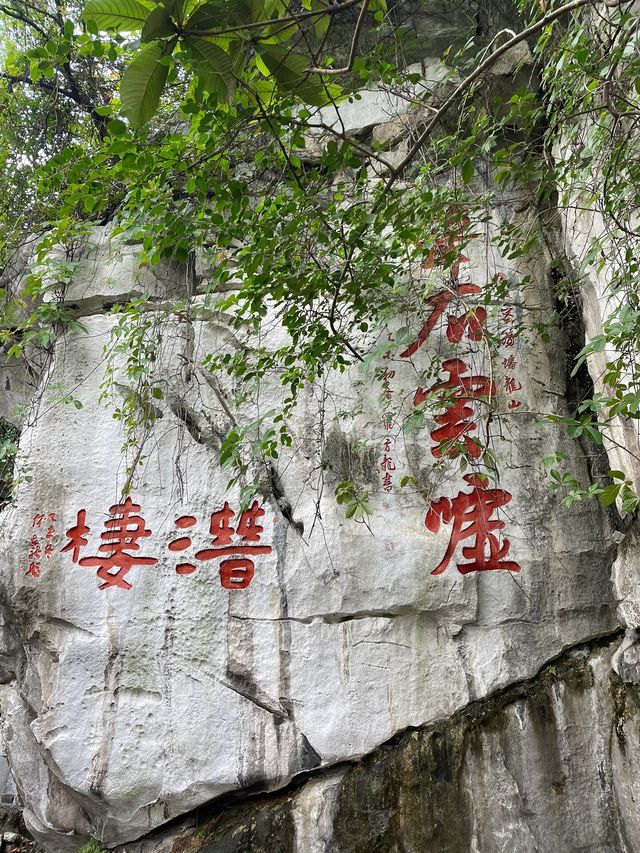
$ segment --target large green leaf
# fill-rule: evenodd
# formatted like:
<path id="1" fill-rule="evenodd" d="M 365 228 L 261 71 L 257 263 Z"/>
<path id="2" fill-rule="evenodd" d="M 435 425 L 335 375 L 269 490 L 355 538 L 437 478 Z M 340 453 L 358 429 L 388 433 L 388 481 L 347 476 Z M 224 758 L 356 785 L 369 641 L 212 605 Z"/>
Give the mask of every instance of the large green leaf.
<path id="1" fill-rule="evenodd" d="M 224 50 L 214 40 L 190 35 L 183 38 L 183 45 L 189 54 L 195 71 L 206 91 L 216 94 L 220 99 L 225 100 L 235 91 L 235 78 L 233 73 L 234 63 L 234 56 Z"/>
<path id="2" fill-rule="evenodd" d="M 293 92 L 297 85 L 306 78 L 309 65 L 308 58 L 289 49 L 278 45 L 259 45 L 257 49 L 265 65 L 281 87 Z"/>
<path id="3" fill-rule="evenodd" d="M 159 61 L 171 54 L 177 42 L 177 36 L 166 42 L 155 42 L 145 47 L 137 53 L 123 75 L 120 90 L 124 112 L 134 126 L 140 126 L 150 119 L 155 113 L 167 78 L 168 70 L 168 65 Z"/>
<path id="4" fill-rule="evenodd" d="M 211 39 L 190 35 L 184 37 L 183 44 L 189 50 L 196 60 L 206 62 L 214 72 L 227 76 L 231 76 L 233 69 L 233 61 L 230 55 Z"/>
<path id="5" fill-rule="evenodd" d="M 332 20 L 332 14 L 327 14 L 315 18 L 314 28 L 317 38 L 323 38 L 328 30 Z M 310 7 L 315 11 L 326 8 L 326 4 L 318 0 L 313 0 Z"/>
<path id="6" fill-rule="evenodd" d="M 261 29 L 259 35 L 253 37 L 254 43 L 269 44 L 277 44 L 289 41 L 292 37 L 300 32 L 299 27 L 295 22 L 288 26 L 281 24 L 270 24 Z"/>
<path id="7" fill-rule="evenodd" d="M 306 103 L 316 106 L 322 106 L 333 101 L 340 96 L 341 90 L 338 85 L 326 83 L 318 73 L 308 73 L 309 58 L 280 45 L 263 45 L 257 44 L 256 48 L 265 66 L 275 79 L 280 89 L 295 95 Z"/>
<path id="8" fill-rule="evenodd" d="M 251 12 L 248 2 L 244 0 L 210 0 L 196 8 L 187 21 L 185 29 L 191 32 L 224 29 L 249 22 Z"/>
<path id="9" fill-rule="evenodd" d="M 164 6 L 159 6 L 150 13 L 145 21 L 142 29 L 141 40 L 143 43 L 148 42 L 175 34 L 176 28 L 171 20 L 169 13 Z"/>
<path id="10" fill-rule="evenodd" d="M 250 0 L 249 4 L 251 8 L 251 20 L 256 22 L 264 20 L 268 20 L 283 16 L 287 11 L 287 4 L 281 0 Z"/>
<path id="11" fill-rule="evenodd" d="M 135 31 L 141 28 L 149 13 L 149 9 L 137 0 L 88 0 L 83 11 L 83 19 L 88 20 L 94 20 L 100 30 L 108 30 L 113 29 L 127 31 Z"/>

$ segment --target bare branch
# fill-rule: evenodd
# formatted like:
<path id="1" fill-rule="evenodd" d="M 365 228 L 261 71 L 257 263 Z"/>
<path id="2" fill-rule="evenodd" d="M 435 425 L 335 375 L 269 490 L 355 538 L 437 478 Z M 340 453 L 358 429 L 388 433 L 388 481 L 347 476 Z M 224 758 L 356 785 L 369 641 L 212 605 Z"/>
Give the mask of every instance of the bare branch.
<path id="1" fill-rule="evenodd" d="M 341 68 L 330 68 L 310 67 L 309 71 L 312 73 L 331 74 L 341 74 L 350 72 L 352 68 L 356 55 L 359 39 L 364 22 L 365 15 L 368 9 L 369 0 L 363 0 L 361 9 L 354 30 L 348 58 L 347 65 Z"/>
<path id="2" fill-rule="evenodd" d="M 322 9 L 286 16 L 265 21 L 239 24 L 225 29 L 197 31 L 187 30 L 182 31 L 184 35 L 194 35 L 212 37 L 253 29 L 262 28 L 268 26 L 289 23 L 295 23 L 325 15 L 334 15 L 342 11 L 352 7 L 364 0 L 346 0 L 339 4 Z"/>

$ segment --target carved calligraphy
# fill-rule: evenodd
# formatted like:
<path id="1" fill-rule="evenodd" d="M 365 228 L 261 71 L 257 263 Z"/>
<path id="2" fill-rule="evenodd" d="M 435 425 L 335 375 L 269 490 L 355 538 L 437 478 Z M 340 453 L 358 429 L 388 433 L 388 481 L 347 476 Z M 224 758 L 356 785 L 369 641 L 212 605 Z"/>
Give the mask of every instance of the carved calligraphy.
<path id="1" fill-rule="evenodd" d="M 227 501 L 211 514 L 209 526 L 210 542 L 185 559 L 184 554 L 194 547 L 191 528 L 198 526 L 198 519 L 192 515 L 180 515 L 173 524 L 179 533 L 167 545 L 167 552 L 184 556 L 174 569 L 178 575 L 188 575 L 197 571 L 197 563 L 220 560 L 219 567 L 220 584 L 226 590 L 247 589 L 255 574 L 254 557 L 272 553 L 272 547 L 261 542 L 264 529 L 260 521 L 266 514 L 255 499 L 251 505 L 237 515 Z M 153 567 L 159 563 L 159 557 L 140 554 L 142 540 L 149 540 L 153 534 L 142 514 L 141 506 L 129 497 L 109 508 L 109 518 L 105 521 L 96 555 L 81 556 L 82 550 L 88 546 L 91 528 L 87 522 L 87 511 L 83 509 L 77 510 L 75 524 L 66 530 L 66 542 L 59 552 L 69 555 L 72 563 L 85 567 L 95 567 L 101 591 L 110 588 L 131 589 L 133 584 L 126 578 L 134 567 Z M 56 515 L 36 514 L 33 520 L 34 532 L 30 542 L 27 573 L 36 578 L 41 575 L 41 560 L 52 555 Z"/>
<path id="2" fill-rule="evenodd" d="M 505 371 L 504 382 L 504 389 L 507 395 L 510 395 L 507 405 L 509 410 L 515 410 L 523 404 L 513 396 L 522 389 L 522 385 L 512 373 L 517 367 L 517 362 L 515 353 L 507 351 L 502 359 L 502 366 Z M 511 350 L 515 348 L 516 344 L 516 338 L 513 331 L 514 307 L 504 305 L 501 310 L 501 318 L 506 327 L 500 339 L 502 347 L 507 350 Z"/>
<path id="3" fill-rule="evenodd" d="M 32 532 L 29 545 L 26 574 L 36 578 L 40 577 L 42 568 L 42 559 L 49 560 L 53 552 L 53 546 L 52 541 L 56 532 L 55 526 L 57 519 L 55 513 L 38 513 L 33 515 L 32 524 Z"/>
<path id="4" fill-rule="evenodd" d="M 443 496 L 431 502 L 425 518 L 425 526 L 431 533 L 437 533 L 442 525 L 451 525 L 450 540 L 443 559 L 431 574 L 442 574 L 450 563 L 460 543 L 472 538 L 472 544 L 462 547 L 462 555 L 469 562 L 457 562 L 457 569 L 462 574 L 478 571 L 505 570 L 518 573 L 520 566 L 515 561 L 506 559 L 510 548 L 509 540 L 500 535 L 506 523 L 493 515 L 512 500 L 512 494 L 500 488 L 489 488 L 487 475 L 473 472 L 463 478 L 471 488 L 471 492 L 461 491 L 452 499 Z M 499 391 L 493 378 L 472 371 L 470 364 L 460 358 L 448 358 L 442 364 L 442 369 L 449 377 L 427 390 L 420 388 L 415 392 L 414 405 L 418 406 L 431 395 L 441 402 L 445 411 L 435 416 L 436 427 L 429 433 L 434 445 L 431 452 L 437 459 L 463 457 L 470 463 L 482 462 L 486 451 L 476 435 L 478 417 L 483 407 L 490 407 Z M 427 299 L 429 313 L 415 340 L 400 354 L 400 358 L 410 358 L 423 346 L 442 318 L 446 318 L 446 337 L 451 344 L 459 344 L 465 339 L 472 345 L 483 340 L 486 333 L 487 311 L 483 306 L 463 305 L 463 311 L 450 311 L 450 305 L 481 294 L 482 288 L 473 282 L 460 282 L 460 263 L 469 259 L 459 253 L 451 264 L 449 280 L 445 287 Z M 438 262 L 444 265 L 462 236 L 458 232 L 436 241 L 423 268 L 430 269 Z M 510 324 L 501 338 L 502 347 L 515 347 L 515 335 L 512 326 L 513 308 L 505 306 L 502 310 L 502 321 Z M 523 387 L 512 374 L 505 374 L 504 389 L 509 395 L 515 393 Z M 503 360 L 504 370 L 516 368 L 515 355 L 509 354 Z M 509 409 L 517 408 L 521 403 L 512 397 L 507 405 Z"/>
<path id="5" fill-rule="evenodd" d="M 383 440 L 382 450 L 383 456 L 380 465 L 382 476 L 382 488 L 387 493 L 393 492 L 393 474 L 397 467 L 393 457 L 393 449 L 396 441 L 390 434 L 393 424 L 393 416 L 387 404 L 391 403 L 395 392 L 391 383 L 396 375 L 396 371 L 385 367 L 382 376 L 382 382 L 384 401 L 381 419 L 383 427 L 388 434 Z M 387 350 L 384 356 L 385 361 L 391 358 L 391 350 Z M 393 341 L 394 337 L 391 332 L 387 336 L 388 341 Z"/>
<path id="6" fill-rule="evenodd" d="M 471 562 L 457 564 L 458 571 L 462 574 L 478 571 L 501 570 L 520 572 L 520 566 L 516 562 L 505 560 L 510 548 L 509 539 L 503 538 L 501 543 L 495 533 L 505 527 L 505 522 L 491 517 L 495 511 L 510 502 L 512 495 L 501 489 L 488 487 L 488 477 L 478 474 L 473 474 L 462 477 L 472 488 L 470 493 L 461 492 L 453 499 L 442 497 L 431 503 L 424 524 L 432 533 L 437 533 L 441 524 L 452 524 L 450 540 L 443 559 L 430 574 L 440 574 L 445 571 L 459 543 L 472 538 L 473 544 L 462 548 L 462 556 Z"/>

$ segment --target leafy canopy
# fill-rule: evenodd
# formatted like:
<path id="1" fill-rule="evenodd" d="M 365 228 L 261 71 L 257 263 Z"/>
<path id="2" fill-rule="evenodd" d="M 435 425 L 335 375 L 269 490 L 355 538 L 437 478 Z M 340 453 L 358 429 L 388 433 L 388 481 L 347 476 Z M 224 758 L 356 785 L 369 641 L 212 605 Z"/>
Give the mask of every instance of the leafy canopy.
<path id="1" fill-rule="evenodd" d="M 1 0 L 2 69 L 0 79 L 0 255 L 6 264 L 27 234 L 38 234 L 36 261 L 21 290 L 6 288 L 1 341 L 8 355 L 28 357 L 33 347 L 49 351 L 57 335 L 81 326 L 63 292 L 92 225 L 111 223 L 114 236 L 141 244 L 140 268 L 175 259 L 194 271 L 196 256 L 208 269 L 206 286 L 190 273 L 183 296 L 165 309 L 171 317 L 221 312 L 240 342 L 252 333 L 257 343 L 210 354 L 197 368 L 214 381 L 221 371 L 242 380 L 245 398 L 257 393 L 266 376 L 279 378 L 287 392 L 283 408 L 249 425 L 235 424 L 221 449 L 221 459 L 245 475 L 254 463 L 277 459 L 279 446 L 292 442 L 286 421 L 301 389 L 333 369 L 341 371 L 355 360 L 376 363 L 380 333 L 391 317 L 420 318 L 430 291 L 412 275 L 437 235 L 461 231 L 451 212 L 464 211 L 469 224 L 462 241 L 490 217 L 498 193 L 515 194 L 531 215 L 497 224 L 496 244 L 509 258 L 526 258 L 531 249 L 545 243 L 556 264 L 561 317 L 576 312 L 582 276 L 606 262 L 614 303 L 601 335 L 578 352 L 577 370 L 586 357 L 607 352 L 603 391 L 584 388 L 574 406 L 556 415 L 576 439 L 613 438 L 616 417 L 640 420 L 640 386 L 637 379 L 639 314 L 636 215 L 640 168 L 636 138 L 640 65 L 635 46 L 639 19 L 628 4 L 618 4 L 601 17 L 590 0 L 577 0 L 542 10 L 538 4 L 512 3 L 499 23 L 479 5 L 475 18 L 456 20 L 456 41 L 445 50 L 446 71 L 439 91 L 424 85 L 409 63 L 424 54 L 407 24 L 407 4 L 370 0 L 284 2 L 280 0 L 166 0 L 89 0 L 84 6 L 47 0 Z M 137 450 L 159 404 L 168 394 L 166 379 L 153 370 L 162 327 L 145 298 L 116 306 L 116 352 L 125 353 L 135 392 L 116 410 Z M 340 123 L 341 110 L 374 85 L 409 103 L 417 122 L 399 163 L 384 148 L 398 143 L 349 135 Z M 578 206 L 598 214 L 603 225 L 585 247 L 580 266 L 564 254 L 556 217 Z M 582 486 L 549 461 L 553 481 L 570 502 L 591 493 L 636 508 L 626 475 Z M 506 89 L 486 84 L 508 46 L 527 44 L 533 61 L 508 73 Z M 360 484 L 344 481 L 338 498 L 360 519 L 368 502 Z M 259 343 L 264 324 L 278 320 L 290 338 L 275 352 Z M 486 306 L 498 306 L 516 282 L 487 282 Z M 423 403 L 408 418 L 405 429 L 419 428 L 426 418 Z M 537 320 L 542 346 L 558 317 Z M 445 282 L 456 255 L 449 252 L 439 262 Z M 425 368 L 424 384 L 438 374 L 438 361 Z M 489 475 L 498 476 L 490 453 L 483 456 Z M 425 490 L 414 477 L 409 486 Z"/>

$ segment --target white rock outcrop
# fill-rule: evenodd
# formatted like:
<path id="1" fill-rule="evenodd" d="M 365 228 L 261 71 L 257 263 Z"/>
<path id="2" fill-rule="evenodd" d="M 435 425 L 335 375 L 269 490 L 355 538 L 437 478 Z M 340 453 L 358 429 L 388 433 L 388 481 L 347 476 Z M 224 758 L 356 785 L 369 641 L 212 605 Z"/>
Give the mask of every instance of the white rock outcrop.
<path id="1" fill-rule="evenodd" d="M 475 375 L 497 382 L 499 423 L 478 428 L 475 437 L 490 442 L 498 462 L 500 494 L 512 497 L 490 517 L 504 521 L 501 558 L 521 569 L 459 573 L 463 548 L 480 547 L 470 534 L 458 545 L 445 572 L 433 576 L 449 545 L 452 525 L 442 523 L 437 534 L 425 528 L 425 488 L 432 500 L 473 493 L 456 462 L 434 469 L 432 422 L 405 434 L 401 428 L 423 369 L 435 353 L 454 355 L 441 323 L 409 360 L 394 340 L 376 366 L 389 370 L 385 385 L 358 369 L 307 394 L 294 427 L 294 446 L 243 519 L 239 489 L 225 490 L 230 473 L 219 468 L 219 445 L 230 425 L 225 392 L 196 367 L 204 353 L 230 346 L 233 337 L 222 320 L 188 321 L 152 305 L 144 317 L 157 324 L 154 372 L 162 378 L 163 395 L 149 420 L 133 480 L 127 472 L 122 424 L 111 413 L 133 389 L 117 356 L 111 377 L 105 373 L 116 317 L 104 313 L 95 297 L 108 301 L 141 287 L 134 264 L 112 262 L 110 241 L 97 242 L 70 289 L 88 332 L 61 337 L 22 438 L 16 499 L 0 517 L 5 558 L 0 586 L 5 624 L 0 661 L 13 661 L 1 695 L 3 739 L 29 827 L 50 849 L 76 846 L 88 834 L 109 845 L 127 842 L 225 792 L 282 786 L 296 774 L 364 755 L 406 727 L 425 725 L 534 672 L 565 648 L 614 629 L 617 619 L 608 576 L 615 549 L 606 518 L 594 503 L 578 503 L 567 509 L 546 487 L 539 463 L 542 455 L 563 451 L 580 477 L 587 475 L 582 451 L 554 425 L 540 421 L 540 413 L 557 411 L 564 397 L 565 365 L 535 344 L 531 327 L 536 312 L 552 310 L 541 261 L 528 313 L 516 286 L 523 272 L 486 253 L 480 238 L 468 250 L 460 281 L 479 281 L 501 271 L 513 282 L 510 300 L 492 310 L 486 322 L 503 337 L 514 368 L 486 363 L 481 343 L 465 338 L 460 351 Z M 342 479 L 355 479 L 368 491 L 374 511 L 367 526 L 346 520 L 332 493 Z M 253 560 L 255 574 L 247 588 L 223 588 L 219 567 L 224 560 Z M 180 282 L 180 270 L 154 277 L 155 299 L 169 299 Z M 128 527 L 121 535 L 130 562 L 113 562 L 115 535 L 126 511 Z M 278 388 L 266 387 L 255 404 L 261 412 L 279 405 Z M 110 406 L 96 401 L 106 375 L 115 396 Z M 79 405 L 55 403 L 47 389 L 70 394 Z M 337 427 L 327 412 L 340 408 L 345 414 Z M 414 477 L 419 487 L 399 487 L 404 475 Z M 555 331 L 554 352 L 562 352 L 561 333 Z M 248 563 L 237 562 L 226 570 L 247 571 Z M 389 401 L 388 430 L 382 421 Z"/>

